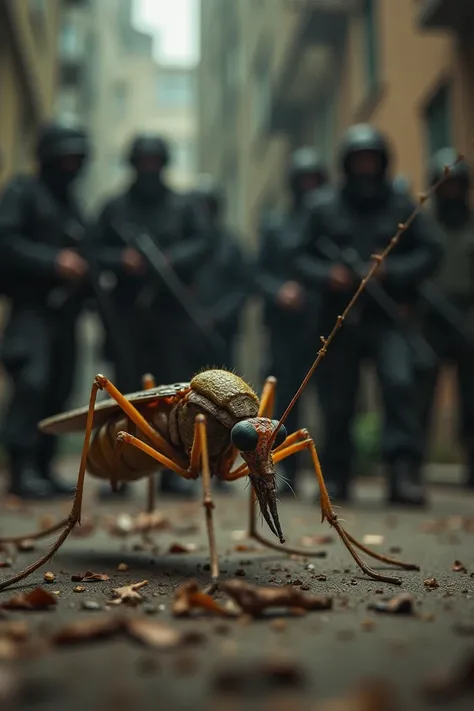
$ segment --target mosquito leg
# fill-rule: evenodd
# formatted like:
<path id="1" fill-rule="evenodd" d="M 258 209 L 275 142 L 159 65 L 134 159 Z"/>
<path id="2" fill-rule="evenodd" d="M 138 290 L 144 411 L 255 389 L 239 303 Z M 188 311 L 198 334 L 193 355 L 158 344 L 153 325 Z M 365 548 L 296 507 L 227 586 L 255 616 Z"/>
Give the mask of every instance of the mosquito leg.
<path id="1" fill-rule="evenodd" d="M 45 555 L 19 573 L 6 580 L 0 582 L 0 590 L 3 590 L 20 581 L 26 578 L 51 559 L 66 540 L 76 524 L 80 524 L 82 504 L 87 457 L 93 425 L 95 404 L 99 387 L 95 382 L 92 386 L 81 458 L 75 494 L 71 511 L 65 523 L 63 530 L 58 538 Z M 58 526 L 51 528 L 51 530 L 57 530 Z"/>
<path id="2" fill-rule="evenodd" d="M 192 447 L 190 459 L 190 470 L 197 477 L 201 473 L 202 486 L 203 492 L 203 504 L 205 512 L 207 532 L 211 562 L 211 584 L 206 588 L 206 592 L 210 594 L 216 590 L 218 586 L 219 572 L 219 564 L 216 541 L 213 516 L 213 512 L 215 505 L 212 499 L 211 488 L 211 475 L 208 452 L 207 440 L 206 417 L 201 414 L 196 416 L 195 423 L 193 447 Z"/>
<path id="3" fill-rule="evenodd" d="M 354 549 L 355 546 L 377 560 L 409 570 L 419 570 L 419 566 L 394 559 L 374 552 L 364 546 L 344 531 L 332 509 L 328 493 L 325 484 L 315 445 L 307 430 L 300 430 L 300 434 L 306 438 L 301 441 L 293 444 L 274 454 L 273 458 L 275 462 L 280 461 L 285 458 L 305 449 L 309 450 L 320 489 L 322 521 L 327 520 L 330 525 L 334 527 L 346 547 L 363 572 L 373 579 L 396 584 L 401 584 L 400 580 L 379 574 L 364 563 Z"/>

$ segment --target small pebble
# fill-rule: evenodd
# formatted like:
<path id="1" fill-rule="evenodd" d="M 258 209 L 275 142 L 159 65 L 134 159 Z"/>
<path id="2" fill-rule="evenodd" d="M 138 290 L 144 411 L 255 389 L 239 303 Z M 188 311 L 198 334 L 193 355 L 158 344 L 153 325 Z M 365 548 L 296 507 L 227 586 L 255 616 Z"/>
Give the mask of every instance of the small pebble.
<path id="1" fill-rule="evenodd" d="M 121 562 L 117 567 L 117 570 L 123 572 L 123 571 L 127 571 L 129 568 L 129 566 L 125 563 Z"/>
<path id="2" fill-rule="evenodd" d="M 73 590 L 74 592 L 79 593 L 84 592 L 86 588 L 83 586 L 76 586 Z"/>
<path id="3" fill-rule="evenodd" d="M 54 573 L 48 571 L 44 574 L 44 578 L 45 582 L 51 583 L 55 581 L 55 577 Z"/>
<path id="4" fill-rule="evenodd" d="M 148 603 L 143 606 L 144 613 L 151 615 L 155 614 L 159 611 L 159 607 L 155 605 Z"/>
<path id="5" fill-rule="evenodd" d="M 97 602 L 92 600 L 86 600 L 82 602 L 82 608 L 86 610 L 96 611 L 101 609 L 101 605 Z"/>

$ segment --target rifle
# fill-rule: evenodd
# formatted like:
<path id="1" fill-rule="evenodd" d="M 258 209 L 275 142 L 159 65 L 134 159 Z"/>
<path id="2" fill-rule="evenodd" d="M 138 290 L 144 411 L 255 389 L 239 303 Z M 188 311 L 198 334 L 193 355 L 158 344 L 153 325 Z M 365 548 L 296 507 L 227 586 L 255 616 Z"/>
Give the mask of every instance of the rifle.
<path id="1" fill-rule="evenodd" d="M 206 338 L 215 352 L 224 353 L 226 344 L 223 338 L 214 328 L 206 312 L 196 301 L 194 294 L 183 284 L 170 265 L 160 249 L 146 230 L 126 224 L 119 225 L 115 223 L 113 228 L 127 247 L 137 250 L 147 264 L 151 273 L 158 282 L 160 287 L 164 284 L 182 307 L 194 324 Z"/>
<path id="2" fill-rule="evenodd" d="M 70 240 L 82 255 L 88 264 L 88 274 L 94 293 L 99 312 L 104 326 L 112 341 L 120 371 L 133 373 L 133 358 L 128 341 L 122 334 L 121 324 L 117 317 L 116 310 L 108 292 L 102 285 L 102 273 L 94 252 L 90 238 L 85 228 L 75 219 L 70 219 L 63 227 L 63 232 Z M 53 290 L 48 296 L 49 306 L 56 309 L 62 308 L 70 298 L 74 297 L 82 287 L 82 284 L 78 285 L 73 283 Z"/>
<path id="3" fill-rule="evenodd" d="M 424 282 L 418 289 L 419 296 L 427 304 L 445 321 L 448 326 L 460 336 L 465 346 L 471 349 L 474 348 L 474 344 L 473 340 L 466 332 L 464 328 L 461 316 L 457 308 L 446 298 L 441 290 L 433 282 Z"/>
<path id="4" fill-rule="evenodd" d="M 434 351 L 421 335 L 407 323 L 405 319 L 400 315 L 397 304 L 376 281 L 370 281 L 366 286 L 366 291 L 374 301 L 404 335 L 418 357 L 420 366 L 425 367 L 432 367 L 438 359 Z M 318 247 L 321 251 L 330 261 L 342 263 L 360 280 L 366 276 L 366 266 L 359 258 L 357 252 L 351 248 L 344 250 L 340 249 L 329 237 L 323 236 L 318 241 Z"/>

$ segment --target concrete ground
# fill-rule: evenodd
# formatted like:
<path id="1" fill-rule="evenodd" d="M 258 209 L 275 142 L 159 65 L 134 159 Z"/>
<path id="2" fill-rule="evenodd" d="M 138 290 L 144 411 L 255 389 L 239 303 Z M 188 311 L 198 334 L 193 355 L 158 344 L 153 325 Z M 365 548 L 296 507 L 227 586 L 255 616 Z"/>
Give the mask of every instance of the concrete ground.
<path id="1" fill-rule="evenodd" d="M 465 656 L 474 653 L 474 574 L 474 497 L 456 488 L 431 487 L 431 507 L 422 513 L 385 508 L 382 488 L 376 483 L 359 483 L 354 504 L 338 511 L 347 529 L 361 539 L 370 534 L 373 548 L 420 564 L 421 572 L 392 571 L 404 581 L 400 588 L 365 577 L 327 524 L 321 525 L 319 512 L 312 502 L 313 486 L 307 482 L 300 500 L 285 499 L 279 507 L 284 530 L 291 545 L 310 544 L 309 536 L 321 536 L 314 542 L 325 558 L 289 558 L 270 550 L 241 550 L 256 544 L 242 539 L 247 520 L 247 500 L 240 486 L 233 497 L 217 496 L 216 523 L 223 579 L 237 579 L 260 585 L 293 584 L 296 588 L 333 597 L 333 609 L 290 616 L 224 619 L 214 616 L 186 619 L 173 617 L 171 607 L 174 590 L 192 577 L 205 584 L 208 579 L 205 528 L 200 503 L 157 502 L 171 527 L 153 533 L 156 549 L 143 548 L 138 535 L 119 538 L 106 530 L 109 514 L 138 513 L 145 499 L 143 484 L 135 485 L 132 501 L 98 506 L 94 494 L 95 483 L 89 480 L 83 522 L 85 535 L 70 537 L 55 558 L 26 581 L 0 593 L 0 606 L 16 594 L 40 586 L 56 595 L 58 603 L 49 611 L 7 610 L 0 622 L 0 705 L 2 709 L 133 711 L 149 709 L 292 709 L 370 711 L 415 711 L 432 708 L 424 692 L 424 679 L 457 669 Z M 61 646 L 45 644 L 65 623 L 110 620 L 125 610 L 125 615 L 163 623 L 180 632 L 191 632 L 178 648 L 153 649 L 124 635 Z M 17 508 L 13 502 L 2 502 L 0 535 L 24 535 L 40 524 L 43 516 L 57 517 L 69 507 L 63 503 Z M 135 608 L 106 604 L 114 588 L 148 579 L 141 592 L 146 600 Z M 403 593 L 413 595 L 414 615 L 386 614 L 367 609 L 369 605 Z M 474 669 L 470 673 L 471 696 L 436 695 L 438 709 L 474 709 Z M 11 567 L 0 568 L 0 580 L 25 566 L 47 549 L 47 541 L 38 541 L 34 551 L 15 552 Z M 388 685 L 386 698 L 377 699 L 374 688 L 366 701 L 355 702 L 354 689 L 373 679 Z M 110 581 L 83 583 L 71 581 L 72 575 L 87 571 L 108 574 Z M 11 638 L 27 634 L 11 626 L 11 620 L 26 623 L 32 643 L 12 643 Z M 170 544 L 197 544 L 197 549 L 179 554 L 169 552 Z M 353 698 L 337 705 L 326 705 L 327 700 L 347 697 Z M 44 582 L 45 571 L 54 572 L 55 582 Z M 0 562 L 9 564 L 9 550 L 0 553 Z M 454 561 L 460 561 L 468 572 L 453 570 Z M 76 463 L 63 467 L 71 478 Z M 434 577 L 438 588 L 424 583 Z M 93 530 L 87 531 L 90 515 Z"/>

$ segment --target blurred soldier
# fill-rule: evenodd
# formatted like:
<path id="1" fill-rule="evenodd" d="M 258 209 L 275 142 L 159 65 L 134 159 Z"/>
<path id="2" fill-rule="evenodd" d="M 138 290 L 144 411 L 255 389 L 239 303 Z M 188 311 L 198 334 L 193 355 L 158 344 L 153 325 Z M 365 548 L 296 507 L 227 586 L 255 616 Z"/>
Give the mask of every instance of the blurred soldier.
<path id="1" fill-rule="evenodd" d="M 316 380 L 324 418 L 325 434 L 321 455 L 323 469 L 332 497 L 341 500 L 347 499 L 354 456 L 351 428 L 355 412 L 361 359 L 374 358 L 383 401 L 384 421 L 381 447 L 389 478 L 389 502 L 423 506 L 425 496 L 421 476 L 422 443 L 419 419 L 416 415 L 415 360 L 412 347 L 399 322 L 390 318 L 381 303 L 367 293 L 352 311 L 320 367 Z M 415 206 L 407 195 L 394 189 L 388 174 L 390 160 L 388 142 L 377 130 L 367 125 L 355 125 L 348 130 L 340 145 L 339 164 L 343 174 L 342 183 L 315 196 L 300 253 L 295 260 L 294 273 L 309 287 L 323 292 L 320 330 L 327 336 L 360 282 L 359 262 L 365 275 L 373 254 L 385 248 L 401 223 L 405 222 Z M 436 236 L 436 227 L 424 216 L 417 216 L 392 253 L 376 273 L 376 283 L 395 304 L 395 313 L 409 320 L 416 301 L 416 287 L 420 281 L 435 272 L 443 252 Z M 335 257 L 328 255 L 329 246 Z"/>
<path id="2" fill-rule="evenodd" d="M 321 188 L 328 180 L 327 167 L 314 147 L 302 147 L 293 153 L 289 161 L 287 181 L 290 193 L 290 204 L 288 210 L 268 215 L 261 226 L 259 251 L 257 267 L 257 287 L 264 300 L 264 321 L 270 337 L 264 376 L 273 375 L 277 378 L 275 416 L 281 415 L 300 385 L 319 347 L 316 323 L 317 300 L 314 291 L 309 292 L 291 274 L 288 256 L 301 238 L 300 232 L 305 222 L 305 201 L 309 193 Z M 291 494 L 295 487 L 300 457 L 296 455 L 285 460 L 281 464 L 286 482 L 281 483 L 281 494 Z M 289 415 L 286 425 L 288 432 L 296 431 L 299 421 L 299 402 Z"/>
<path id="3" fill-rule="evenodd" d="M 432 159 L 429 174 L 429 182 L 432 186 L 444 176 L 444 166 L 452 166 L 448 177 L 437 189 L 431 200 L 430 211 L 442 232 L 445 245 L 445 259 L 434 283 L 443 296 L 457 312 L 468 338 L 462 338 L 460 334 L 439 311 L 428 303 L 423 303 L 424 334 L 439 357 L 438 366 L 424 373 L 420 387 L 425 443 L 428 441 L 433 400 L 439 372 L 439 366 L 446 362 L 454 363 L 456 367 L 460 402 L 460 439 L 463 444 L 467 462 L 466 485 L 474 489 L 474 272 L 474 217 L 469 198 L 471 182 L 471 170 L 465 161 L 456 163 L 457 153 L 454 149 L 446 148 L 437 152 Z"/>
<path id="4" fill-rule="evenodd" d="M 212 176 L 202 174 L 198 178 L 194 194 L 209 230 L 212 235 L 213 253 L 198 272 L 194 285 L 199 300 L 206 311 L 211 325 L 224 341 L 222 352 L 218 352 L 207 339 L 203 339 L 202 334 L 197 333 L 195 337 L 199 348 L 195 370 L 208 366 L 216 366 L 223 365 L 232 370 L 235 366 L 235 356 L 236 340 L 239 333 L 241 313 L 252 287 L 252 275 L 250 262 L 234 233 L 223 224 L 223 197 Z"/>
<path id="5" fill-rule="evenodd" d="M 115 273 L 117 281 L 113 294 L 116 306 L 121 315 L 123 332 L 127 334 L 129 345 L 133 351 L 133 364 L 127 373 L 118 369 L 119 359 L 110 347 L 108 353 L 116 365 L 117 387 L 126 392 L 142 389 L 142 375 L 149 372 L 162 384 L 185 381 L 190 377 L 191 365 L 189 355 L 189 318 L 179 302 L 156 273 L 152 272 L 143 255 L 126 241 L 131 229 L 137 233 L 144 229 L 164 255 L 168 264 L 182 283 L 188 286 L 194 278 L 197 270 L 212 251 L 211 237 L 205 234 L 193 208 L 166 185 L 162 174 L 169 161 L 169 146 L 159 135 L 137 135 L 132 142 L 128 157 L 135 174 L 132 184 L 124 193 L 107 202 L 101 211 L 98 221 L 96 238 L 100 251 L 102 265 Z M 194 487 L 174 473 L 166 471 L 161 478 L 161 492 L 184 493 Z"/>
<path id="6" fill-rule="evenodd" d="M 40 434 L 36 428 L 40 419 L 62 412 L 71 391 L 75 372 L 76 348 L 76 322 L 88 292 L 86 287 L 87 263 L 79 254 L 70 233 L 71 225 L 84 227 L 83 218 L 72 195 L 73 186 L 89 154 L 89 142 L 85 132 L 57 124 L 51 124 L 40 130 L 36 148 L 39 170 L 36 176 L 17 175 L 7 185 L 0 201 L 0 259 L 2 271 L 8 273 L 9 295 L 11 299 L 11 312 L 2 343 L 1 360 L 13 384 L 13 393 L 7 408 L 2 430 L 2 438 L 6 449 L 11 480 L 10 493 L 27 498 L 41 498 L 55 494 L 70 495 L 75 490 L 55 477 L 50 468 L 56 451 L 57 438 Z"/>

